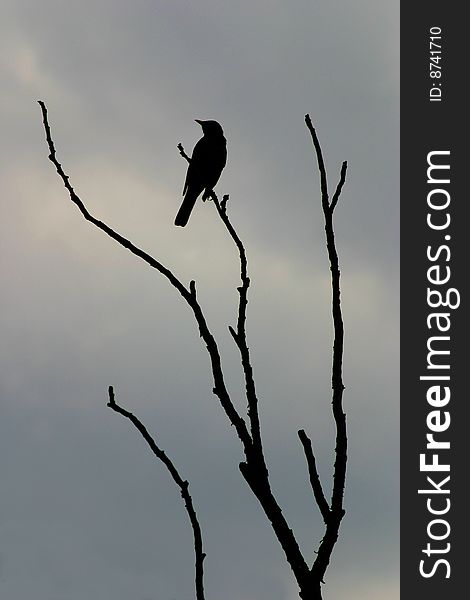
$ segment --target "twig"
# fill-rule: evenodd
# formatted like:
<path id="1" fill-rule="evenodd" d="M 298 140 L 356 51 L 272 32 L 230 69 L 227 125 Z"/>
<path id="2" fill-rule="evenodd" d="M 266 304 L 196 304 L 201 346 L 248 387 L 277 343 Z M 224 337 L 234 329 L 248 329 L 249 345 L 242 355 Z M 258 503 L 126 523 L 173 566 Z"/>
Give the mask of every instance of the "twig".
<path id="1" fill-rule="evenodd" d="M 343 161 L 340 175 L 340 179 L 337 185 L 337 187 L 333 196 L 331 204 L 331 211 L 333 212 L 335 208 L 342 190 L 345 181 L 347 169 L 347 161 Z"/>
<path id="2" fill-rule="evenodd" d="M 310 116 L 307 114 L 305 117 L 305 121 L 308 128 L 310 132 L 316 153 L 318 165 L 320 176 L 320 183 L 322 198 L 322 202 L 323 208 L 325 211 L 325 205 L 328 205 L 328 193 L 327 176 L 322 153 L 321 149 L 316 132 L 313 126 Z"/>
<path id="3" fill-rule="evenodd" d="M 164 450 L 158 447 L 155 441 L 141 421 L 132 413 L 123 408 L 116 403 L 113 386 L 109 386 L 108 391 L 109 396 L 108 407 L 130 420 L 135 427 L 140 433 L 156 457 L 162 462 L 169 472 L 173 480 L 180 489 L 186 510 L 193 530 L 195 557 L 195 576 L 196 600 L 204 600 L 204 588 L 203 581 L 204 577 L 203 564 L 206 555 L 203 551 L 203 545 L 201 529 L 194 507 L 192 498 L 189 492 L 189 483 L 181 477 L 176 467 Z"/>
<path id="4" fill-rule="evenodd" d="M 191 162 L 191 158 L 187 155 L 181 143 L 180 142 L 177 146 L 178 149 L 182 157 L 189 163 Z"/>
<path id="5" fill-rule="evenodd" d="M 304 452 L 306 457 L 310 481 L 315 500 L 322 515 L 325 524 L 328 523 L 330 515 L 330 509 L 324 494 L 316 466 L 316 462 L 312 447 L 311 441 L 304 430 L 299 430 L 298 433 L 299 438 L 303 446 Z"/>

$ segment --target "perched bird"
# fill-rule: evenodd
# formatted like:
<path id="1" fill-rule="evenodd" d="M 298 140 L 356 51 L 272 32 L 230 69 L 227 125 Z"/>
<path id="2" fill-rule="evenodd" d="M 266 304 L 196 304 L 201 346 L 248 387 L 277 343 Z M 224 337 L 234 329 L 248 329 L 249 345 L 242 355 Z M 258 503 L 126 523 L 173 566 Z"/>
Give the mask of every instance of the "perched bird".
<path id="1" fill-rule="evenodd" d="M 216 184 L 226 163 L 227 153 L 226 142 L 221 125 L 213 120 L 195 120 L 202 126 L 203 136 L 195 145 L 187 171 L 183 192 L 184 198 L 175 220 L 175 225 L 184 227 L 187 223 L 196 201 L 200 194 L 204 191 L 202 198 L 204 201 L 210 197 L 210 193 Z"/>

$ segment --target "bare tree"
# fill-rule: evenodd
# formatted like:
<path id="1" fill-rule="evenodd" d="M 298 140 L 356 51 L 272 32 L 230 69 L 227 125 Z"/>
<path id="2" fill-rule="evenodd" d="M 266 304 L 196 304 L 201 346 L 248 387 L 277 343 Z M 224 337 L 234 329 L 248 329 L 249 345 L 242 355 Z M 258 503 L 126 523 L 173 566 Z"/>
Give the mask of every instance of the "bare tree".
<path id="1" fill-rule="evenodd" d="M 49 156 L 72 201 L 78 208 L 85 219 L 164 276 L 183 298 L 193 313 L 202 339 L 209 355 L 213 381 L 213 390 L 241 442 L 245 459 L 239 464 L 240 472 L 260 504 L 287 559 L 299 588 L 299 595 L 304 600 L 321 600 L 323 579 L 339 534 L 340 524 L 345 513 L 343 504 L 347 459 L 347 442 L 346 419 L 342 404 L 343 390 L 342 369 L 344 332 L 341 305 L 339 261 L 335 243 L 333 217 L 346 177 L 347 163 L 343 162 L 338 182 L 331 200 L 329 195 L 326 170 L 318 138 L 309 115 L 304 118 L 313 143 L 320 179 L 321 201 L 325 223 L 326 243 L 331 273 L 333 329 L 332 384 L 332 408 L 336 429 L 336 439 L 331 498 L 327 499 L 318 472 L 311 441 L 304 430 L 299 430 L 298 435 L 305 454 L 312 491 L 325 525 L 325 531 L 312 565 L 307 562 L 272 490 L 262 442 L 256 389 L 246 331 L 246 315 L 250 282 L 245 248 L 230 220 L 227 211 L 228 194 L 220 201 L 213 190 L 211 197 L 218 214 L 239 253 L 241 285 L 237 288 L 239 293 L 237 322 L 235 327 L 229 326 L 230 333 L 238 349 L 245 382 L 245 392 L 248 406 L 246 420 L 235 408 L 226 386 L 218 345 L 208 326 L 204 313 L 198 301 L 195 280 L 187 286 L 167 267 L 91 214 L 75 191 L 57 158 L 45 104 L 40 102 Z M 116 403 L 114 391 L 110 386 L 108 406 L 131 421 L 159 460 L 163 462 L 181 492 L 193 531 L 194 538 L 197 600 L 204 600 L 203 571 L 204 555 L 201 530 L 186 482 L 167 455 L 157 444 L 139 419 Z M 179 143 L 180 154 L 187 160 L 191 161 Z"/>

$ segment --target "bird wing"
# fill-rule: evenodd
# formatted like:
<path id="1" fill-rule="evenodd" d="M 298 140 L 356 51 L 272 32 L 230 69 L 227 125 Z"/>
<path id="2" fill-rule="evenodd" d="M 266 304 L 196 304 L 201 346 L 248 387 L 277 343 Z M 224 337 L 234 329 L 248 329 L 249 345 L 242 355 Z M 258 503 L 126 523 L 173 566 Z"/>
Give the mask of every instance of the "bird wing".
<path id="1" fill-rule="evenodd" d="M 195 144 L 190 162 L 188 167 L 183 191 L 183 195 L 185 195 L 189 185 L 197 187 L 201 187 L 201 192 L 204 186 L 201 180 L 201 176 L 204 172 L 207 163 L 210 158 L 209 150 L 207 142 L 207 138 L 203 137 Z"/>

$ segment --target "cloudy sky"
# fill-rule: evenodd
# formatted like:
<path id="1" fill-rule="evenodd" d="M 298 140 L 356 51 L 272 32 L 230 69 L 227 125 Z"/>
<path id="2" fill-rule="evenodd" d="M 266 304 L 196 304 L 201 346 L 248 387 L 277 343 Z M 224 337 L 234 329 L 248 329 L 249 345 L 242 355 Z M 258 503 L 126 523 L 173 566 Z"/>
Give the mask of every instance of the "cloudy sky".
<path id="1" fill-rule="evenodd" d="M 222 123 L 228 142 L 229 161 L 216 190 L 230 194 L 229 213 L 247 247 L 251 279 L 248 331 L 261 407 L 262 429 L 274 489 L 307 557 L 312 557 L 322 535 L 322 520 L 312 500 L 297 429 L 304 427 L 313 440 L 325 488 L 330 489 L 334 442 L 330 402 L 331 327 L 329 278 L 314 156 L 303 118 L 308 111 L 317 128 L 333 185 L 342 160 L 349 160 L 348 178 L 335 218 L 342 271 L 346 343 L 344 369 L 350 448 L 345 520 L 324 587 L 325 600 L 393 600 L 398 593 L 398 2 L 371 0 L 216 1 L 114 0 L 2 0 L 0 25 L 1 115 L 0 242 L 1 246 L 0 377 L 0 593 L 5 600 L 189 600 L 194 597 L 192 535 L 179 493 L 131 425 L 106 407 L 108 384 L 114 384 L 118 401 L 141 417 L 189 481 L 205 538 L 207 600 L 296 600 L 297 588 L 271 529 L 237 469 L 243 452 L 213 394 L 207 355 L 188 307 L 162 277 L 86 223 L 68 199 L 48 159 L 37 99 L 45 100 L 60 159 L 89 210 L 169 266 L 185 282 L 196 279 L 199 298 L 220 345 L 233 402 L 244 411 L 239 363 L 226 326 L 235 320 L 238 278 L 237 254 L 211 204 L 198 203 L 187 228 L 174 228 L 186 167 L 175 146 L 181 141 L 189 152 L 202 133 L 194 118 L 214 118 Z"/>

